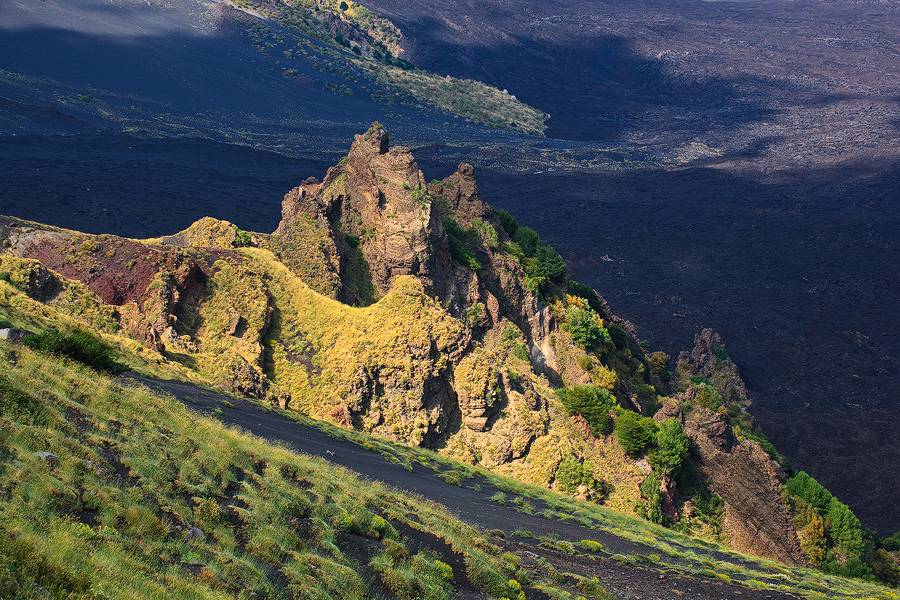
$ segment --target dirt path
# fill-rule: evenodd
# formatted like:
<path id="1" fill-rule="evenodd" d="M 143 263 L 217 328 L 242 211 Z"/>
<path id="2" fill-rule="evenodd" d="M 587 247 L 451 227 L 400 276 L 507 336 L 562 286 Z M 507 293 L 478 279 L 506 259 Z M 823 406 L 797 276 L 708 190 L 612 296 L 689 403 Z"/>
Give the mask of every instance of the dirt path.
<path id="1" fill-rule="evenodd" d="M 519 513 L 512 504 L 499 504 L 489 499 L 498 490 L 485 481 L 479 481 L 479 490 L 447 484 L 432 469 L 416 464 L 409 470 L 351 442 L 333 438 L 320 430 L 304 426 L 288 419 L 276 411 L 266 411 L 254 404 L 202 389 L 196 386 L 175 381 L 147 379 L 130 372 L 124 377 L 172 395 L 190 409 L 209 414 L 217 408 L 222 411 L 218 418 L 224 423 L 236 425 L 257 436 L 282 443 L 297 451 L 320 457 L 349 469 L 363 476 L 442 504 L 462 520 L 483 530 L 500 529 L 508 535 L 517 530 L 529 531 L 538 537 L 547 536 L 574 542 L 586 539 L 598 541 L 603 545 L 605 554 L 586 554 L 575 556 L 538 545 L 538 540 L 513 537 L 507 539 L 493 538 L 499 545 L 522 556 L 524 565 L 548 577 L 557 576 L 571 584 L 576 580 L 558 573 L 572 573 L 589 578 L 595 577 L 617 598 L 639 598 L 649 600 L 671 600 L 678 597 L 706 600 L 786 600 L 795 596 L 766 590 L 757 590 L 700 576 L 687 576 L 652 564 L 642 567 L 613 559 L 609 555 L 638 556 L 648 557 L 659 550 L 572 521 L 549 520 L 536 514 Z M 544 598 L 542 593 L 529 589 L 529 598 Z M 530 501 L 540 511 L 540 502 Z M 557 573 L 550 572 L 547 565 L 551 566 Z"/>

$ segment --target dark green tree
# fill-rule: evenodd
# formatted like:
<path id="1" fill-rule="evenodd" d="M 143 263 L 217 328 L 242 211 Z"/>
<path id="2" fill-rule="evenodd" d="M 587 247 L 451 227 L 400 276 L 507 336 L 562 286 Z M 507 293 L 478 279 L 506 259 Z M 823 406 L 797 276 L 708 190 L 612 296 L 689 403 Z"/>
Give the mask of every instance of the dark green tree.
<path id="1" fill-rule="evenodd" d="M 541 246 L 540 238 L 534 230 L 528 227 L 520 226 L 516 230 L 513 239 L 519 246 L 523 253 L 527 257 L 533 257 Z"/>
<path id="2" fill-rule="evenodd" d="M 609 412 L 615 402 L 611 393 L 606 389 L 588 385 L 581 385 L 570 389 L 562 388 L 557 393 L 569 415 L 579 414 L 591 425 L 592 433 L 595 437 L 609 434 L 612 430 L 612 421 Z"/>
<path id="3" fill-rule="evenodd" d="M 495 213 L 499 220 L 503 229 L 511 239 L 514 239 L 517 230 L 519 226 L 514 217 L 507 211 L 500 209 L 495 209 Z"/>
<path id="4" fill-rule="evenodd" d="M 629 454 L 637 456 L 644 452 L 654 439 L 657 425 L 650 418 L 643 418 L 631 411 L 626 411 L 616 419 L 615 427 L 616 435 L 623 449 Z"/>
<path id="5" fill-rule="evenodd" d="M 660 422 L 656 437 L 656 449 L 649 455 L 649 461 L 654 470 L 661 474 L 673 474 L 678 471 L 688 454 L 689 446 L 689 441 L 684 432 L 681 423 L 675 418 L 670 418 Z"/>
<path id="6" fill-rule="evenodd" d="M 569 310 L 569 325 L 574 341 L 583 348 L 587 350 L 594 350 L 599 348 L 605 344 L 611 343 L 611 339 L 607 330 L 599 325 L 596 320 L 597 314 L 589 307 L 583 309 L 575 307 Z"/>
<path id="7" fill-rule="evenodd" d="M 865 545 L 863 539 L 860 521 L 846 505 L 832 496 L 825 513 L 825 518 L 830 523 L 829 536 L 835 546 L 851 556 L 858 556 L 863 550 Z"/>
<path id="8" fill-rule="evenodd" d="M 787 481 L 787 488 L 790 493 L 801 498 L 808 503 L 820 511 L 825 512 L 833 498 L 830 492 L 804 471 L 801 471 Z"/>

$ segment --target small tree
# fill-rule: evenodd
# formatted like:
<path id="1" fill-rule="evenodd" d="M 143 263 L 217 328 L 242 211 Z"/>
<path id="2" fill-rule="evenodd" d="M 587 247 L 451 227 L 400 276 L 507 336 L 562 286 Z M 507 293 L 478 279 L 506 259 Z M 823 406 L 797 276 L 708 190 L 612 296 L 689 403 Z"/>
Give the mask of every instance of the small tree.
<path id="1" fill-rule="evenodd" d="M 631 411 L 627 411 L 619 416 L 615 424 L 615 429 L 617 437 L 623 449 L 629 454 L 636 456 L 641 454 L 653 441 L 656 428 L 656 424 L 650 418 L 643 418 Z"/>
<path id="2" fill-rule="evenodd" d="M 677 473 L 688 453 L 689 441 L 684 432 L 681 423 L 675 418 L 669 418 L 659 423 L 659 429 L 656 434 L 656 441 L 657 449 L 649 456 L 649 461 L 654 470 L 663 475 Z"/>
<path id="3" fill-rule="evenodd" d="M 567 457 L 559 464 L 555 476 L 561 490 L 569 494 L 575 493 L 579 487 L 584 486 L 592 491 L 600 485 L 593 475 L 593 464 L 589 461 L 585 461 L 583 464 L 573 457 Z"/>
<path id="4" fill-rule="evenodd" d="M 541 246 L 540 238 L 534 230 L 528 227 L 520 226 L 516 230 L 513 239 L 519 246 L 525 256 L 530 257 L 534 256 Z"/>
<path id="5" fill-rule="evenodd" d="M 583 308 L 574 307 L 569 310 L 569 324 L 573 339 L 580 346 L 587 350 L 599 349 L 602 345 L 611 343 L 611 339 L 607 330 L 599 325 L 597 321 L 597 314 L 591 308 L 587 307 Z"/>
<path id="6" fill-rule="evenodd" d="M 345 11 L 348 10 L 349 7 L 346 1 L 342 0 L 339 6 L 341 11 Z"/>
<path id="7" fill-rule="evenodd" d="M 592 434 L 596 437 L 609 434 L 612 430 L 612 422 L 609 412 L 614 402 L 613 396 L 608 390 L 588 385 L 574 387 L 570 389 L 562 389 L 557 392 L 569 415 L 580 414 L 591 426 Z"/>

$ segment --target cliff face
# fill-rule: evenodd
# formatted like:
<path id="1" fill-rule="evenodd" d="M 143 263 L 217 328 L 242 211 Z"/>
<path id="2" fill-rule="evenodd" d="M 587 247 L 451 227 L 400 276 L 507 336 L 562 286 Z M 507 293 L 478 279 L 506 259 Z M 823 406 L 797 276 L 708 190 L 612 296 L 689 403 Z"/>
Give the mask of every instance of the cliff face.
<path id="1" fill-rule="evenodd" d="M 625 512 L 640 512 L 645 478 L 656 475 L 643 457 L 627 455 L 616 434 L 590 424 L 586 410 L 569 412 L 553 388 L 587 386 L 612 418 L 629 410 L 679 420 L 691 442 L 693 460 L 725 503 L 724 531 L 738 548 L 801 564 L 798 541 L 778 494 L 784 473 L 753 441 L 737 441 L 731 424 L 747 394 L 735 367 L 722 357 L 721 340 L 706 331 L 676 367 L 678 386 L 661 381 L 663 360 L 641 349 L 631 325 L 615 317 L 594 291 L 570 283 L 558 254 L 501 219 L 480 195 L 474 169 L 465 163 L 444 180 L 427 183 L 408 149 L 390 146 L 387 133 L 375 123 L 365 134 L 357 135 L 347 156 L 319 181 L 311 177 L 284 196 L 281 222 L 273 234 L 247 233 L 226 222 L 205 218 L 174 236 L 141 242 L 108 236 L 92 236 L 11 220 L 0 224 L 2 272 L 46 326 L 74 321 L 141 344 L 133 358 L 169 366 L 181 375 L 346 426 L 422 446 L 535 483 L 593 497 Z M 673 521 L 682 517 L 683 506 L 673 476 L 658 477 L 661 514 Z M 724 394 L 728 400 L 716 409 L 710 395 Z"/>
<path id="2" fill-rule="evenodd" d="M 693 444 L 695 463 L 710 480 L 712 489 L 725 501 L 724 530 L 733 547 L 737 550 L 756 555 L 770 556 L 791 565 L 807 565 L 788 508 L 782 503 L 780 491 L 786 480 L 783 470 L 755 441 L 746 440 L 736 445 L 728 423 L 720 415 L 701 407 L 693 409 L 685 424 L 685 432 Z"/>
<path id="3" fill-rule="evenodd" d="M 324 265 L 330 283 L 315 289 L 351 305 L 369 305 L 389 291 L 395 277 L 412 274 L 421 281 L 429 295 L 439 300 L 453 317 L 468 319 L 475 330 L 487 330 L 507 318 L 526 334 L 539 363 L 553 365 L 554 351 L 545 343 L 555 328 L 552 316 L 538 304 L 536 295 L 523 284 L 525 276 L 518 262 L 497 250 L 500 244 L 510 241 L 495 213 L 480 195 L 473 166 L 463 163 L 454 174 L 439 182 L 427 183 L 408 148 L 389 146 L 389 134 L 376 122 L 365 134 L 357 135 L 347 157 L 337 166 L 329 169 L 322 183 L 312 177 L 284 196 L 280 226 L 264 244 L 274 249 L 279 258 L 305 280 L 311 277 L 309 263 Z M 443 223 L 448 217 L 465 229 L 476 227 L 483 234 L 475 252 L 480 268 L 476 271 L 452 261 L 449 237 Z M 315 239 L 315 256 L 310 256 L 310 239 Z"/>

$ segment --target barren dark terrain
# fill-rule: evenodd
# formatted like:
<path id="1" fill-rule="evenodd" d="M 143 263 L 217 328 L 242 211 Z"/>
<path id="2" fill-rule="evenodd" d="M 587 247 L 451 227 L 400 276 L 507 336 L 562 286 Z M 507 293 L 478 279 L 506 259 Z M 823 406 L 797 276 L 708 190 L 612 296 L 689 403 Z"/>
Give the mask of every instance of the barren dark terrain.
<path id="1" fill-rule="evenodd" d="M 92 16 L 108 30 L 66 19 L 63 3 L 15 0 L 0 10 L 0 213 L 82 230 L 143 237 L 174 233 L 205 214 L 230 220 L 247 230 L 274 230 L 283 193 L 310 175 L 321 177 L 372 119 L 383 120 L 397 143 L 411 145 L 428 179 L 445 177 L 462 158 L 476 165 L 486 200 L 509 211 L 562 251 L 577 278 L 597 288 L 654 348 L 678 356 L 702 326 L 718 330 L 755 395 L 752 410 L 781 451 L 847 502 L 866 525 L 888 535 L 900 528 L 893 495 L 900 486 L 900 249 L 897 242 L 900 171 L 900 6 L 895 2 L 607 2 L 412 0 L 373 0 L 364 4 L 385 12 L 402 28 L 408 58 L 425 69 L 484 80 L 551 114 L 547 141 L 466 126 L 442 128 L 444 117 L 331 94 L 284 78 L 274 56 L 261 56 L 232 33 L 214 27 L 198 35 L 175 9 L 130 24 L 126 13 L 144 4 L 120 2 Z M 632 160 L 632 154 L 669 158 L 670 162 Z M 152 46 L 150 69 L 134 68 Z M 80 0 L 67 6 L 71 12 L 93 3 Z M 139 27 L 168 23 L 139 35 Z"/>

